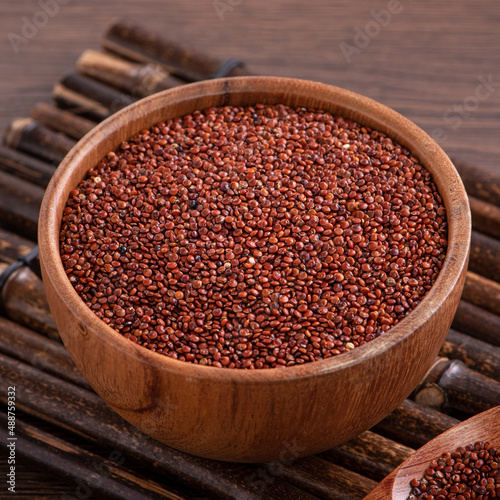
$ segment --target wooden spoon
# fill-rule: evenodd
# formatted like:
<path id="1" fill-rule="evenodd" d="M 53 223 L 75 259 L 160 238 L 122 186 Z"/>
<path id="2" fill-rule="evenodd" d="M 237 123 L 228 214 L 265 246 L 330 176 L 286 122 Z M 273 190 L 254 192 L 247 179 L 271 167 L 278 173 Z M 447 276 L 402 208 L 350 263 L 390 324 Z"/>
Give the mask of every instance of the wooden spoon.
<path id="1" fill-rule="evenodd" d="M 415 478 L 422 478 L 431 461 L 439 457 L 445 452 L 453 452 L 460 446 L 464 447 L 477 441 L 490 442 L 496 447 L 500 447 L 500 405 L 487 411 L 481 413 L 455 426 L 437 437 L 419 449 L 382 481 L 363 500 L 407 500 L 411 490 L 410 481 Z"/>

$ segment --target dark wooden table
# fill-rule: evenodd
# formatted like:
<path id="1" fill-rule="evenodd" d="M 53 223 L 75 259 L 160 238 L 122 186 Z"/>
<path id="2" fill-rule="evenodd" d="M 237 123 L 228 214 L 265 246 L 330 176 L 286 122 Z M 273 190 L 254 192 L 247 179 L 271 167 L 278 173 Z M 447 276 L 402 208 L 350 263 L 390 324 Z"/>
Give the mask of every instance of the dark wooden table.
<path id="1" fill-rule="evenodd" d="M 17 0 L 1 3 L 0 11 L 0 129 L 15 115 L 25 116 L 36 101 L 48 100 L 54 82 L 73 67 L 76 59 L 85 48 L 97 48 L 104 29 L 116 16 L 127 16 L 178 41 L 200 48 L 223 58 L 231 56 L 243 59 L 255 73 L 307 78 L 341 86 L 364 94 L 392 107 L 414 121 L 437 139 L 449 154 L 491 169 L 498 168 L 500 111 L 500 4 L 495 0 L 456 1 L 434 0 L 377 0 L 341 1 L 319 0 L 230 0 L 145 0 L 140 2 L 111 0 L 67 1 L 32 38 L 19 41 L 26 18 L 30 22 L 41 9 L 38 0 Z M 397 5 L 390 16 L 382 14 L 377 26 L 374 15 Z M 480 89 L 484 80 L 493 82 Z M 368 30 L 368 38 L 358 35 Z"/>
<path id="2" fill-rule="evenodd" d="M 77 58 L 87 48 L 99 48 L 99 40 L 107 25 L 117 17 L 129 18 L 183 44 L 197 48 L 222 59 L 233 57 L 242 59 L 254 73 L 312 79 L 344 87 L 371 97 L 395 109 L 415 122 L 436 139 L 450 156 L 478 165 L 487 170 L 498 171 L 500 152 L 500 3 L 495 0 L 456 1 L 434 0 L 360 0 L 356 2 L 323 0 L 203 0 L 146 0 L 139 2 L 128 0 L 85 0 L 18 0 L 0 4 L 0 131 L 14 118 L 27 116 L 35 102 L 49 101 L 54 83 L 73 69 Z M 75 496 L 75 487 L 48 476 L 26 462 L 18 468 L 17 498 Z M 51 15 L 43 16 L 42 3 Z M 0 498 L 8 498 L 2 485 Z M 2 455 L 2 478 L 6 463 Z"/>

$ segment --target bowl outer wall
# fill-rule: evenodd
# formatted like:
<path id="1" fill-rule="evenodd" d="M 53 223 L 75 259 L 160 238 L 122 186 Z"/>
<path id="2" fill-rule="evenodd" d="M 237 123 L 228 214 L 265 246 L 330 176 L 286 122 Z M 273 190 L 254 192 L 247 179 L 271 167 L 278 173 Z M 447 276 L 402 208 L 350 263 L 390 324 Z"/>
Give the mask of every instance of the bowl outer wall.
<path id="1" fill-rule="evenodd" d="M 159 440 L 180 450 L 215 459 L 249 462 L 277 459 L 292 446 L 296 456 L 318 452 L 349 439 L 372 426 L 396 407 L 421 380 L 432 363 L 447 333 L 459 300 L 465 277 L 470 239 L 470 216 L 467 197 L 459 176 L 448 158 L 435 142 L 413 123 L 386 107 L 358 94 L 320 83 L 273 77 L 243 77 L 196 83 L 156 94 L 122 110 L 99 125 L 77 144 L 60 165 L 47 189 L 40 212 L 39 241 L 42 270 L 49 303 L 62 338 L 78 368 L 104 400 L 127 420 Z M 282 369 L 248 371 L 199 366 L 158 355 L 130 342 L 101 321 L 83 303 L 66 277 L 60 257 L 58 238 L 63 210 L 70 192 L 91 168 L 123 141 L 158 122 L 211 106 L 252 104 L 257 102 L 321 108 L 345 116 L 385 133 L 409 149 L 432 174 L 446 207 L 449 227 L 449 246 L 443 268 L 436 282 L 421 304 L 388 333 L 346 354 L 325 360 Z"/>

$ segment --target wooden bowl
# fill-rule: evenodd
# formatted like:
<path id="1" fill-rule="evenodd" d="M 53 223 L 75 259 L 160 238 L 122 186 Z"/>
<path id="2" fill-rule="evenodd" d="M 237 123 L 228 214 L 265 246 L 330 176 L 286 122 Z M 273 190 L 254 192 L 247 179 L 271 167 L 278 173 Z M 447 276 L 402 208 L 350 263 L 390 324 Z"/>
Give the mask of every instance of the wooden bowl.
<path id="1" fill-rule="evenodd" d="M 46 192 L 40 214 L 39 243 L 43 276 L 49 302 L 61 336 L 76 365 L 99 395 L 121 416 L 156 439 L 177 449 L 204 457 L 237 462 L 258 462 L 276 459 L 286 460 L 323 451 L 368 429 L 397 407 L 421 380 L 435 358 L 449 328 L 462 291 L 467 264 L 471 226 L 467 196 L 459 176 L 450 160 L 434 141 L 415 125 L 394 111 L 363 96 L 338 88 L 314 82 L 272 77 L 243 77 L 195 83 L 153 95 L 119 112 L 99 125 L 77 144 L 58 168 Z M 253 371 L 200 366 L 156 354 L 127 340 L 96 317 L 77 295 L 64 272 L 60 257 L 58 238 L 62 213 L 71 190 L 108 153 L 138 132 L 158 122 L 212 106 L 253 104 L 257 102 L 321 108 L 342 115 L 385 133 L 412 151 L 432 175 L 446 206 L 449 228 L 449 245 L 445 262 L 436 282 L 419 306 L 387 333 L 369 343 L 337 357 L 293 367 Z"/>
<path id="2" fill-rule="evenodd" d="M 500 447 L 500 405 L 468 419 L 445 432 L 429 442 L 418 450 L 390 474 L 367 495 L 364 500 L 407 500 L 411 490 L 410 481 L 415 478 L 420 480 L 432 460 L 439 458 L 443 453 L 453 452 L 460 446 L 466 446 L 480 441 L 489 442 L 496 448 Z"/>

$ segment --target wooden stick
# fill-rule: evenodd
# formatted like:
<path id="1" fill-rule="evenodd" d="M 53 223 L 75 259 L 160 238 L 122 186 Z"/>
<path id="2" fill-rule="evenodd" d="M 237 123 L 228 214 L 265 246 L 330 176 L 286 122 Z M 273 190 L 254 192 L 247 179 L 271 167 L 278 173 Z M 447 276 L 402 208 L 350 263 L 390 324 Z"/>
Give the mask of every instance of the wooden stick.
<path id="1" fill-rule="evenodd" d="M 159 91 L 175 87 L 184 84 L 185 82 L 171 75 L 161 66 L 157 64 L 151 64 L 133 63 L 106 53 L 88 50 L 82 54 L 77 62 L 77 71 L 81 74 L 91 77 L 135 97 L 142 97 L 147 96 Z"/>
<path id="2" fill-rule="evenodd" d="M 49 339 L 10 320 L 0 317 L 0 352 L 29 364 L 40 370 L 51 374 L 61 379 L 91 390 L 90 386 L 80 373 L 71 359 L 69 354 L 61 343 Z"/>
<path id="3" fill-rule="evenodd" d="M 157 482 L 145 478 L 136 471 L 131 471 L 123 468 L 122 464 L 126 463 L 126 458 L 119 452 L 111 451 L 107 459 L 83 449 L 26 423 L 21 418 L 16 418 L 15 433 L 16 440 L 15 444 L 16 454 L 28 459 L 54 474 L 57 478 L 62 479 L 74 485 L 76 497 L 83 497 L 88 498 L 90 494 L 95 498 L 128 498 L 136 500 L 149 500 L 153 498 L 163 498 L 173 500 L 183 500 L 178 495 L 167 490 Z M 0 412 L 0 436 L 3 443 L 9 444 L 8 419 L 6 413 Z"/>
<path id="4" fill-rule="evenodd" d="M 475 305 L 462 300 L 459 303 L 455 316 L 452 323 L 452 328 L 456 330 L 469 335 L 480 340 L 487 342 L 495 346 L 500 346 L 500 317 Z"/>
<path id="5" fill-rule="evenodd" d="M 472 218 L 472 224 L 475 230 L 500 240 L 500 206 L 494 205 L 472 196 L 469 196 L 469 200 Z"/>
<path id="6" fill-rule="evenodd" d="M 132 60 L 142 62 L 155 62 L 163 64 L 170 73 L 188 81 L 196 81 L 212 77 L 219 69 L 224 62 L 207 55 L 182 46 L 160 35 L 152 33 L 148 28 L 142 27 L 126 21 L 118 21 L 107 30 L 102 41 L 103 48 Z M 226 76 L 240 76 L 251 74 L 243 67 L 236 67 Z"/>
<path id="7" fill-rule="evenodd" d="M 475 273 L 471 271 L 467 271 L 466 280 L 462 296 L 462 299 L 470 303 L 487 310 L 492 313 L 500 316 L 500 283 L 497 282 Z"/>
<path id="8" fill-rule="evenodd" d="M 21 236 L 36 241 L 37 237 L 37 231 L 38 215 L 44 192 L 42 188 L 0 171 L 0 227 L 7 230 L 14 231 Z"/>
<path id="9" fill-rule="evenodd" d="M 46 299 L 45 290 L 42 282 L 29 268 L 23 267 L 13 273 L 0 291 L 0 300 L 6 315 L 9 319 L 38 332 L 50 338 L 60 342 L 58 331 Z M 0 263 L 0 274 L 4 271 L 7 266 L 5 263 Z"/>
<path id="10" fill-rule="evenodd" d="M 415 401 L 424 406 L 457 410 L 470 415 L 484 411 L 500 404 L 500 383 L 470 369 L 460 360 L 449 360 L 445 358 L 439 358 L 415 391 Z"/>
<path id="11" fill-rule="evenodd" d="M 26 327 L 34 330 L 60 342 L 59 334 L 46 299 L 45 290 L 42 282 L 30 269 L 23 267 L 13 273 L 0 291 L 0 301 L 7 317 Z M 9 264 L 17 260 L 20 255 L 27 255 L 35 246 L 33 242 L 4 229 L 0 229 L 0 274 L 6 269 Z"/>
<path id="12" fill-rule="evenodd" d="M 460 421 L 436 410 L 419 405 L 413 401 L 407 399 L 389 415 L 371 429 L 372 430 L 412 448 L 419 448 L 432 439 L 460 422 Z"/>
<path id="13" fill-rule="evenodd" d="M 50 180 L 55 170 L 53 165 L 11 148 L 0 145 L 0 170 L 39 186 L 45 188 Z"/>
<path id="14" fill-rule="evenodd" d="M 376 482 L 346 468 L 331 463 L 316 456 L 313 456 L 295 463 L 289 467 L 275 467 L 275 475 L 288 483 L 293 484 L 299 487 L 307 490 L 321 498 L 326 498 L 344 500 L 361 500 L 376 486 Z"/>
<path id="15" fill-rule="evenodd" d="M 414 400 L 420 405 L 440 410 L 444 403 L 445 397 L 445 392 L 438 384 L 440 378 L 444 372 L 449 366 L 451 362 L 449 359 L 438 357 L 422 382 L 415 390 L 413 393 Z"/>
<path id="16" fill-rule="evenodd" d="M 497 172 L 492 172 L 458 160 L 453 159 L 453 162 L 461 176 L 467 191 L 470 195 L 498 206 L 500 206 L 500 174 Z"/>
<path id="17" fill-rule="evenodd" d="M 500 405 L 500 382 L 491 379 L 483 375 L 479 374 L 468 368 L 460 360 L 453 360 L 440 378 L 438 384 L 446 393 L 445 407 L 448 408 L 458 410 L 469 415 L 473 415 L 487 410 L 496 406 Z"/>
<path id="18" fill-rule="evenodd" d="M 20 119 L 15 119 L 10 125 L 6 132 L 5 139 L 5 143 L 10 147 L 29 154 L 35 156 L 55 165 L 59 164 L 70 149 L 74 146 L 75 142 L 66 136 L 50 129 L 30 118 L 22 118 Z"/>
<path id="19" fill-rule="evenodd" d="M 451 329 L 440 351 L 439 355 L 450 359 L 457 359 L 463 362 L 468 368 L 500 382 L 500 348 Z"/>
<path id="20" fill-rule="evenodd" d="M 31 117 L 35 120 L 47 127 L 55 131 L 63 133 L 73 139 L 79 140 L 98 124 L 94 121 L 83 118 L 67 111 L 46 103 L 40 102 L 33 107 L 31 111 Z"/>
<path id="21" fill-rule="evenodd" d="M 366 431 L 359 436 L 346 443 L 333 448 L 321 454 L 321 457 L 326 458 L 335 462 L 350 470 L 363 475 L 375 481 L 380 481 L 387 475 L 408 458 L 415 450 L 375 433 L 370 431 Z"/>
<path id="22" fill-rule="evenodd" d="M 258 469 L 254 466 L 225 463 L 198 458 L 172 449 L 142 434 L 111 410 L 96 394 L 61 380 L 21 362 L 0 353 L 0 383 L 1 387 L 16 386 L 16 401 L 17 407 L 29 413 L 80 435 L 86 436 L 102 446 L 117 450 L 158 472 L 189 484 L 218 498 L 249 499 L 247 500 L 286 498 L 292 500 L 316 498 L 306 492 L 278 479 L 265 483 L 263 491 L 261 483 L 249 481 L 250 476 Z M 6 401 L 7 391 L 0 391 L 0 400 Z"/>
<path id="23" fill-rule="evenodd" d="M 477 273 L 485 276 L 492 280 L 500 282 L 500 241 L 473 230 L 471 240 L 471 245 L 469 269 Z"/>
<path id="24" fill-rule="evenodd" d="M 62 79 L 60 83 L 54 87 L 53 94 L 54 98 L 65 107 L 70 109 L 74 113 L 80 115 L 89 115 L 100 121 L 126 106 L 134 103 L 137 99 L 118 91 L 111 87 L 86 76 L 78 74 L 70 74 Z"/>
<path id="25" fill-rule="evenodd" d="M 3 261 L 7 263 L 11 263 L 18 259 L 18 255 L 26 255 L 35 247 L 33 242 L 14 233 L 0 228 L 0 261 Z"/>
<path id="26" fill-rule="evenodd" d="M 56 103 L 61 107 L 69 111 L 78 116 L 81 116 L 94 121 L 99 122 L 105 119 L 111 115 L 110 110 L 105 106 L 75 91 L 69 89 L 61 84 L 56 84 L 53 89 L 52 95 Z"/>

